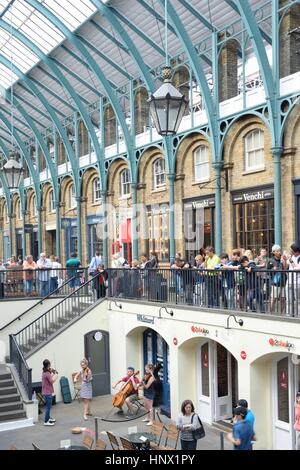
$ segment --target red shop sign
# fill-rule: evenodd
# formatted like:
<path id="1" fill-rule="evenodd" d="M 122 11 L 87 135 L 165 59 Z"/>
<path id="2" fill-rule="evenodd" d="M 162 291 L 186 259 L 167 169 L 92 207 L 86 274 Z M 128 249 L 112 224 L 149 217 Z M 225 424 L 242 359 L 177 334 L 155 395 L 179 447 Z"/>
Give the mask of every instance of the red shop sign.
<path id="1" fill-rule="evenodd" d="M 203 359 L 203 367 L 208 368 L 208 355 L 209 354 L 205 353 Z"/>
<path id="2" fill-rule="evenodd" d="M 175 336 L 173 339 L 173 344 L 176 346 L 178 344 L 178 340 Z"/>
<path id="3" fill-rule="evenodd" d="M 247 357 L 247 355 L 245 351 L 241 351 L 240 355 L 243 360 L 245 360 Z"/>
<path id="4" fill-rule="evenodd" d="M 286 374 L 284 370 L 283 370 L 280 375 L 280 388 L 284 390 L 287 390 L 288 386 L 287 374 Z"/>

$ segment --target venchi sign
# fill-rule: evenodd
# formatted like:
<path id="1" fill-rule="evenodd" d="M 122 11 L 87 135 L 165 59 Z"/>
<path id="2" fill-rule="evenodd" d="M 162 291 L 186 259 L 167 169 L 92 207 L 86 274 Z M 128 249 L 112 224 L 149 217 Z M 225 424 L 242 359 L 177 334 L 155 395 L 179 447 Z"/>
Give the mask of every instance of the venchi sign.
<path id="1" fill-rule="evenodd" d="M 200 326 L 193 326 L 195 325 L 191 326 L 191 331 L 194 333 L 200 333 L 205 334 L 203 335 L 209 334 L 209 330 L 206 329 Z"/>
<path id="2" fill-rule="evenodd" d="M 270 338 L 269 340 L 269 344 L 272 346 L 284 348 L 290 349 L 295 347 L 295 345 L 291 343 L 286 340 L 282 340 Z"/>

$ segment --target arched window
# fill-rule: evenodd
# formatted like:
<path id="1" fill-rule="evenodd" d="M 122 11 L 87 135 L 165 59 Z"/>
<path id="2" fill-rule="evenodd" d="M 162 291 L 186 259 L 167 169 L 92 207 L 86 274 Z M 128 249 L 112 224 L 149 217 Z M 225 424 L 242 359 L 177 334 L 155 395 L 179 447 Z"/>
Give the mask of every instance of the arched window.
<path id="1" fill-rule="evenodd" d="M 76 200 L 74 184 L 71 184 L 69 187 L 69 192 L 68 190 L 69 196 L 69 208 L 72 209 L 76 207 Z"/>
<path id="2" fill-rule="evenodd" d="M 49 192 L 49 203 L 48 205 L 50 214 L 52 212 L 55 212 L 55 206 L 54 195 L 54 191 L 51 189 Z"/>
<path id="3" fill-rule="evenodd" d="M 101 189 L 100 178 L 94 178 L 93 183 L 93 203 L 98 203 L 101 199 Z"/>
<path id="4" fill-rule="evenodd" d="M 209 163 L 208 147 L 203 145 L 201 145 L 195 149 L 193 153 L 194 163 L 194 168 L 195 182 L 207 181 L 210 178 Z"/>
<path id="5" fill-rule="evenodd" d="M 23 219 L 22 212 L 21 202 L 22 201 L 18 200 L 17 205 L 17 212 L 18 220 L 22 220 Z"/>
<path id="6" fill-rule="evenodd" d="M 37 212 L 36 197 L 35 194 L 32 198 L 32 215 L 35 217 L 37 217 L 38 213 Z"/>
<path id="7" fill-rule="evenodd" d="M 252 171 L 264 169 L 264 134 L 262 130 L 258 129 L 252 131 L 246 135 L 245 140 L 245 171 Z"/>
<path id="8" fill-rule="evenodd" d="M 165 186 L 166 182 L 165 175 L 165 161 L 163 158 L 159 158 L 154 161 L 153 166 L 153 187 L 154 189 L 158 189 L 164 186 Z"/>
<path id="9" fill-rule="evenodd" d="M 120 177 L 120 188 L 121 196 L 125 196 L 130 194 L 130 188 L 131 182 L 130 171 L 127 169 L 125 169 L 121 172 Z"/>

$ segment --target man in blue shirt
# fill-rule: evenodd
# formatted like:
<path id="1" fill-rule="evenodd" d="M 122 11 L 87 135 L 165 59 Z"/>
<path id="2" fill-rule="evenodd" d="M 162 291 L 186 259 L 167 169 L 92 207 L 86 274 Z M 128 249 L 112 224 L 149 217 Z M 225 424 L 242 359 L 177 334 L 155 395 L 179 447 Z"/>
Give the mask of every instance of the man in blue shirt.
<path id="1" fill-rule="evenodd" d="M 255 417 L 253 413 L 249 408 L 248 410 L 248 404 L 247 400 L 243 399 L 239 399 L 241 400 L 238 400 L 237 405 L 238 406 L 244 407 L 247 411 L 247 414 L 245 418 L 245 422 L 251 423 L 253 431 L 254 429 L 254 425 Z"/>
<path id="2" fill-rule="evenodd" d="M 234 444 L 234 450 L 252 450 L 252 441 L 257 440 L 252 427 L 250 423 L 245 421 L 246 416 L 247 412 L 246 408 L 239 406 L 234 409 L 233 431 L 227 434 L 227 439 Z"/>

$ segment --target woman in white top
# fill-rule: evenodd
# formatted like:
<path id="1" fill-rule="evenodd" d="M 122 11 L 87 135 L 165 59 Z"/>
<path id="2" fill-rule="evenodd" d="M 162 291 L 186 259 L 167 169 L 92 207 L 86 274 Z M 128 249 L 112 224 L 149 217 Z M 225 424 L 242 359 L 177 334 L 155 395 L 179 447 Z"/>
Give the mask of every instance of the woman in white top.
<path id="1" fill-rule="evenodd" d="M 50 257 L 51 266 L 52 268 L 50 272 L 50 294 L 58 288 L 59 271 L 62 267 L 61 265 L 57 260 L 59 259 L 52 255 Z"/>
<path id="2" fill-rule="evenodd" d="M 176 426 L 180 430 L 181 450 L 196 450 L 197 445 L 197 441 L 194 437 L 193 433 L 199 426 L 198 415 L 194 411 L 194 406 L 191 400 L 185 400 L 182 404 L 181 408 L 181 412 L 177 419 Z"/>

